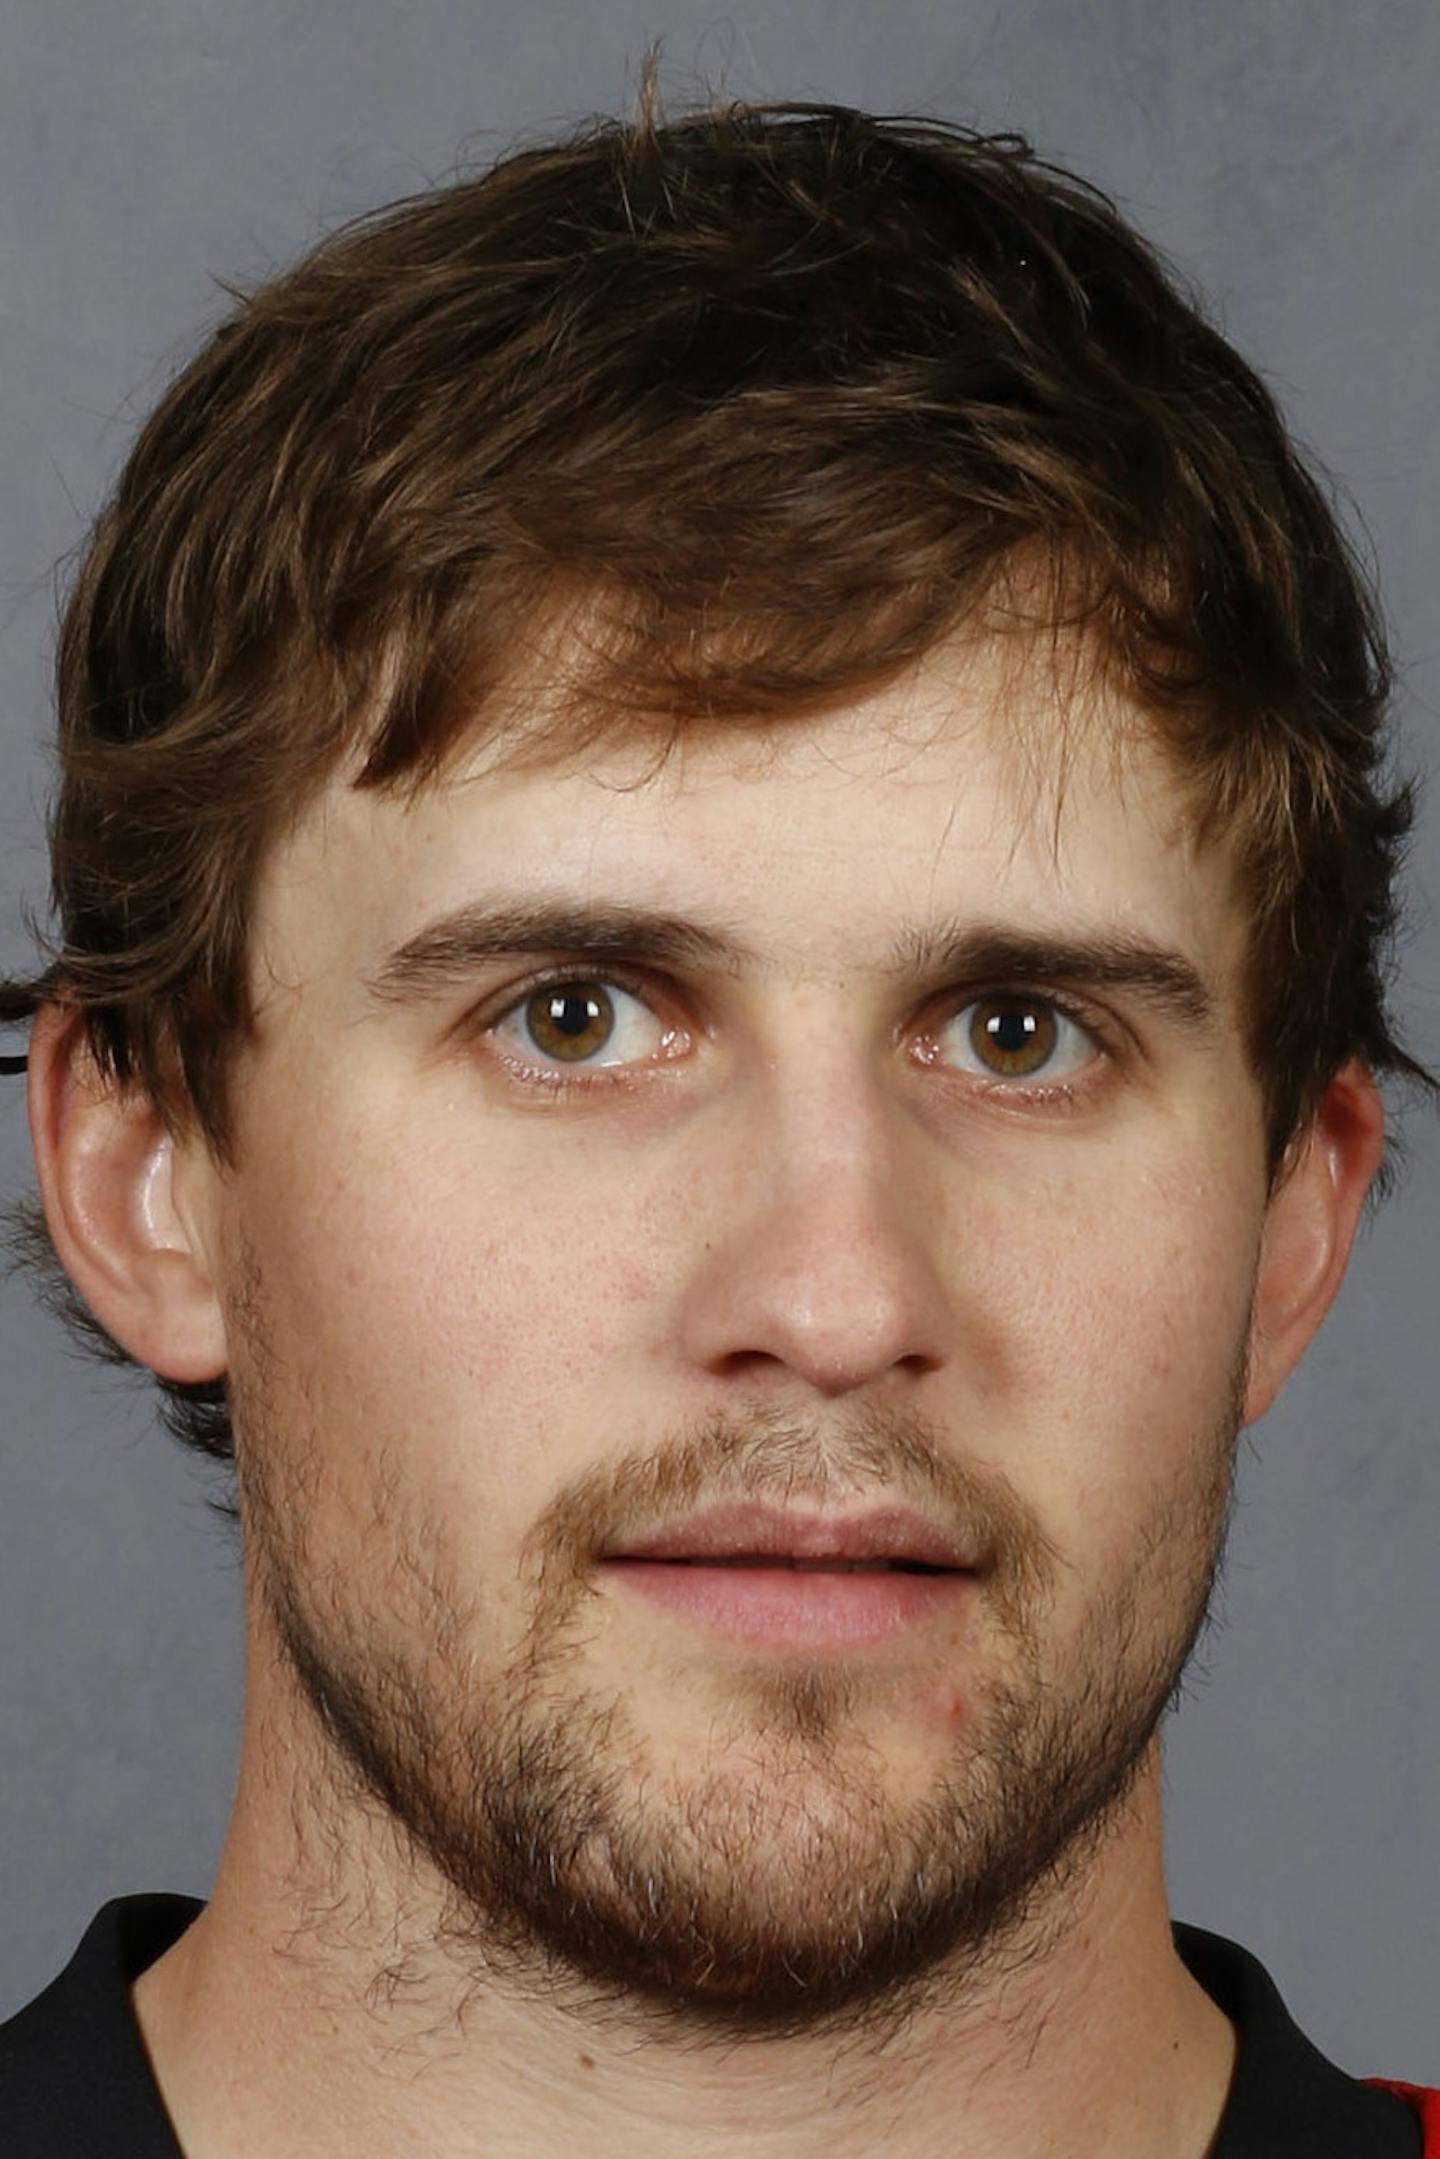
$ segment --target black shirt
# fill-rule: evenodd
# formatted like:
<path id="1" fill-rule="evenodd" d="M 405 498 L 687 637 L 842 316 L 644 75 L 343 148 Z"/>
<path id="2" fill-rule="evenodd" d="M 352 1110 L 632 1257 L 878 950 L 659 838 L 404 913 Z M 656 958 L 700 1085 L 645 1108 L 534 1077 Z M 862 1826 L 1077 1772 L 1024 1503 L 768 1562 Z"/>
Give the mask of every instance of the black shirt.
<path id="1" fill-rule="evenodd" d="M 0 2150 L 7 2159 L 182 2159 L 128 2001 L 128 1986 L 172 1945 L 201 1907 L 192 1899 L 151 1894 L 120 1899 L 106 1905 L 89 1928 L 69 1966 L 45 1992 L 0 2029 Z M 1238 2028 L 1237 2067 L 1216 2141 L 1206 2159 L 1421 2159 L 1421 2125 L 1402 2099 L 1359 2083 L 1329 2063 L 1297 2030 L 1265 1968 L 1250 1953 L 1220 1936 L 1176 1923 L 1176 1946 L 1188 1969 Z"/>

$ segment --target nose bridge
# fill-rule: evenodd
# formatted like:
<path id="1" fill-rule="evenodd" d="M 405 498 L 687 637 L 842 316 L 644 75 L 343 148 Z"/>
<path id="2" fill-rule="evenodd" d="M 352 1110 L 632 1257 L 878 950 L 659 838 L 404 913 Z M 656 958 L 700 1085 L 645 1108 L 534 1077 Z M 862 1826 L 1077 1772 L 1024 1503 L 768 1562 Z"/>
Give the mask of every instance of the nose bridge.
<path id="1" fill-rule="evenodd" d="M 749 1096 L 727 1157 L 732 1166 L 725 1190 L 714 1195 L 712 1250 L 690 1293 L 692 1350 L 712 1369 L 782 1365 L 826 1393 L 844 1392 L 898 1365 L 927 1370 L 944 1360 L 946 1303 L 934 1251 L 934 1213 L 921 1204 L 920 1136 L 908 1125 L 903 1106 L 860 1046 L 832 1043 L 773 1057 Z"/>
<path id="2" fill-rule="evenodd" d="M 862 1049 L 850 1045 L 772 1061 L 755 1105 L 757 1136 L 768 1142 L 774 1190 L 806 1196 L 812 1208 L 854 1209 L 861 1217 L 893 1195 L 900 1154 L 899 1104 L 885 1100 L 881 1079 L 869 1066 Z"/>

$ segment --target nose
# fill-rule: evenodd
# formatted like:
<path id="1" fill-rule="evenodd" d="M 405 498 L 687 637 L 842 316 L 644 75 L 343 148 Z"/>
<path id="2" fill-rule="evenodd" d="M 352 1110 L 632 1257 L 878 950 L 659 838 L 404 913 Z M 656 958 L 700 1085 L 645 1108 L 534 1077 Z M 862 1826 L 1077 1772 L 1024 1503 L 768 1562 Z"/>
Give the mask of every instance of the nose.
<path id="1" fill-rule="evenodd" d="M 949 1325 L 945 1290 L 935 1252 L 938 1212 L 927 1200 L 919 1137 L 864 1074 L 833 1072 L 791 1090 L 777 1077 L 727 1157 L 725 1181 L 699 1212 L 709 1238 L 683 1299 L 682 1328 L 687 1359 L 712 1374 L 758 1380 L 790 1375 L 825 1396 L 839 1396 L 901 1371 L 917 1378 L 946 1363 Z"/>

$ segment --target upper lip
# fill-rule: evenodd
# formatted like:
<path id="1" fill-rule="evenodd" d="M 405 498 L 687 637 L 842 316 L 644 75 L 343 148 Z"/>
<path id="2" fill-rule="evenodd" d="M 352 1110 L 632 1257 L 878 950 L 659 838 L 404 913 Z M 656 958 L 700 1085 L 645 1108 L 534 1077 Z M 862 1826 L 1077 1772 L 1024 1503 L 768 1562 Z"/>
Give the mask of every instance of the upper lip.
<path id="1" fill-rule="evenodd" d="M 719 1505 L 704 1509 L 612 1547 L 605 1557 L 663 1560 L 752 1557 L 817 1561 L 908 1560 L 940 1568 L 974 1570 L 976 1554 L 924 1516 L 904 1506 L 882 1506 L 844 1517 L 754 1503 Z"/>

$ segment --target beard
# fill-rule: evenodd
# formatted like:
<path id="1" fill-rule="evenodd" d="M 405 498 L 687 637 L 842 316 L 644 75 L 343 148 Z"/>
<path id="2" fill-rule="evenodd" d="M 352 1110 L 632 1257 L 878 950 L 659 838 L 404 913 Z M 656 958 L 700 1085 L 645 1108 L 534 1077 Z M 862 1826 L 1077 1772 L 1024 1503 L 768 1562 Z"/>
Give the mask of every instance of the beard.
<path id="1" fill-rule="evenodd" d="M 317 1740 L 310 1810 L 329 1809 L 333 1849 L 351 1849 L 357 1807 L 399 1834 L 404 1865 L 441 1886 L 426 1941 L 459 1957 L 477 1985 L 693 2036 L 886 2035 L 926 2009 L 953 2005 L 1062 1938 L 1075 1891 L 1107 1835 L 1117 1829 L 1210 1616 L 1231 1522 L 1245 1361 L 1237 1354 L 1224 1405 L 1173 1488 L 1157 1492 L 1112 1580 L 1094 1592 L 1067 1644 L 1047 1643 L 1045 1619 L 1065 1564 L 1008 1484 L 965 1467 L 921 1418 L 870 1409 L 815 1421 L 766 1409 L 706 1420 L 656 1449 L 602 1464 L 561 1491 L 537 1519 L 519 1556 L 527 1616 L 508 1654 L 486 1650 L 497 1626 L 449 1523 L 408 1500 L 401 1444 L 372 1446 L 370 1478 L 337 1498 L 320 1443 L 275 1415 L 276 1361 L 252 1295 L 243 1314 L 250 1347 L 231 1369 L 240 1505 L 251 1585 Z M 853 1507 L 878 1495 L 917 1503 L 984 1559 L 977 1583 L 993 1648 L 966 1713 L 910 1776 L 873 1732 L 885 1702 L 915 1691 L 915 1668 L 842 1657 L 765 1656 L 726 1645 L 724 1690 L 705 1689 L 707 1745 L 687 1767 L 666 1760 L 664 1721 L 642 1714 L 630 1684 L 597 1684 L 585 1661 L 597 1633 L 596 1558 L 633 1528 L 703 1504 L 742 1499 Z M 352 1540 L 322 1551 L 316 1537 L 329 1500 Z M 974 1647 L 958 1652 L 962 1680 L 981 1670 Z"/>

